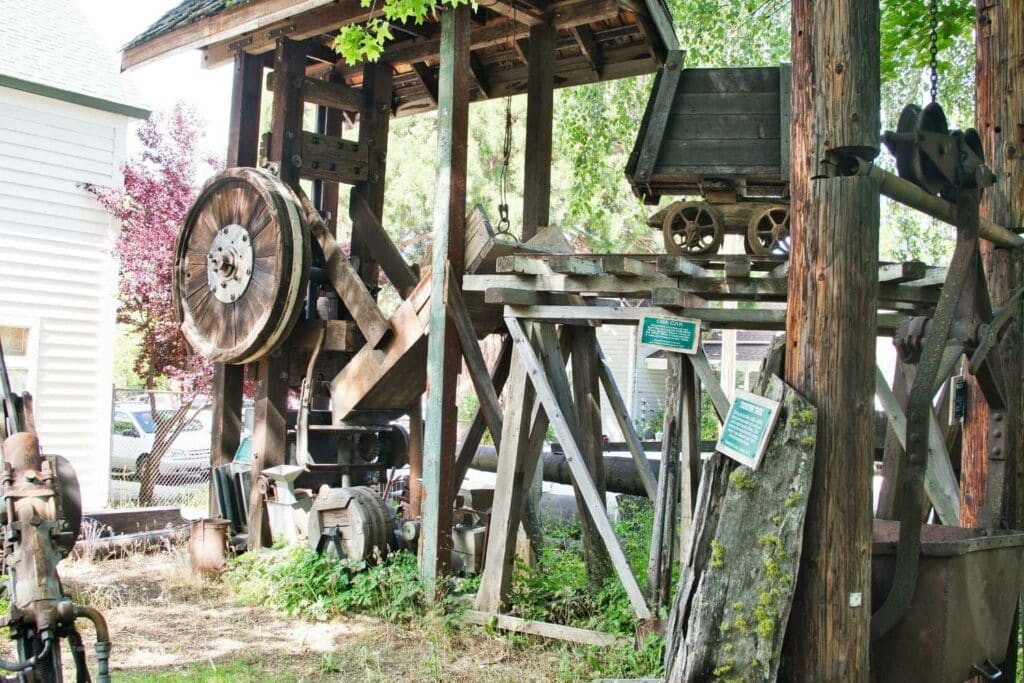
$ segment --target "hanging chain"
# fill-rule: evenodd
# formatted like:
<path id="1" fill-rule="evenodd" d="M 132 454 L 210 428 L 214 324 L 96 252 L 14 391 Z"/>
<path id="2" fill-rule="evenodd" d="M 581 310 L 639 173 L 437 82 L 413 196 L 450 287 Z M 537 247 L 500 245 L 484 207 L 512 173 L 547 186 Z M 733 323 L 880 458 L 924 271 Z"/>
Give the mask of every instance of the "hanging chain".
<path id="1" fill-rule="evenodd" d="M 511 94 L 505 97 L 505 126 L 502 157 L 502 164 L 500 175 L 499 221 L 497 225 L 496 234 L 512 236 L 509 214 L 508 194 L 510 165 L 512 153 L 512 131 L 513 123 Z M 515 42 L 515 34 L 514 27 L 516 20 L 516 8 L 514 3 L 512 21 L 508 23 L 510 27 L 509 38 L 511 42 Z"/>
<path id="2" fill-rule="evenodd" d="M 938 91 L 937 54 L 938 53 L 937 40 L 938 17 L 937 0 L 930 0 L 930 41 L 929 45 L 930 51 L 930 94 L 932 103 L 936 102 Z"/>

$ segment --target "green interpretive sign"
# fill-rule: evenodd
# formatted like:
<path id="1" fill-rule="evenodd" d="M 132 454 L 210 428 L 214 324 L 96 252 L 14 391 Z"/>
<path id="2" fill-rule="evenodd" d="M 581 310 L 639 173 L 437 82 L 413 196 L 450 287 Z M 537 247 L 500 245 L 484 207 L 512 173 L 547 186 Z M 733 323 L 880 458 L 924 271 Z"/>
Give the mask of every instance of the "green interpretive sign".
<path id="1" fill-rule="evenodd" d="M 738 391 L 726 418 L 721 435 L 716 446 L 716 450 L 755 470 L 759 467 L 779 413 L 780 404 L 769 399 L 748 392 Z"/>
<path id="2" fill-rule="evenodd" d="M 689 354 L 696 354 L 700 343 L 701 324 L 699 320 L 673 317 L 643 317 L 641 325 L 641 343 L 668 351 Z"/>

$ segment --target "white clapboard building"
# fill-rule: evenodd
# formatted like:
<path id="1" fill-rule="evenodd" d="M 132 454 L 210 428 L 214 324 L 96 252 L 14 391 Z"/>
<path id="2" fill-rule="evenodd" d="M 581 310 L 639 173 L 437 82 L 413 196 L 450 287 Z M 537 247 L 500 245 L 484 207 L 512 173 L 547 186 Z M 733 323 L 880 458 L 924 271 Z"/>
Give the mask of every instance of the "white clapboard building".
<path id="1" fill-rule="evenodd" d="M 38 431 L 45 452 L 64 454 L 77 468 L 86 508 L 104 506 L 108 497 L 112 356 L 116 306 L 114 297 L 117 271 L 111 252 L 117 226 L 81 184 L 104 186 L 120 186 L 129 123 L 149 115 L 120 75 L 117 58 L 92 31 L 72 0 L 0 0 L 0 163 L 0 333 L 13 385 L 34 395 Z"/>

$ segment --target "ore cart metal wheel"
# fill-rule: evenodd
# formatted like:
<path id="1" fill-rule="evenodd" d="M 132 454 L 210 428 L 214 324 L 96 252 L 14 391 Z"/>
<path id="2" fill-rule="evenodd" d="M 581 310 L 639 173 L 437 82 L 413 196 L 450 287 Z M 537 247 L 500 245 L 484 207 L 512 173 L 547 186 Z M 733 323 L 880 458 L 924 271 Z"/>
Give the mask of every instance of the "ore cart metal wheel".
<path id="1" fill-rule="evenodd" d="M 177 239 L 174 278 L 175 303 L 183 332 L 194 350 L 212 361 L 228 364 L 245 364 L 266 356 L 289 335 L 302 309 L 311 261 L 310 240 L 301 207 L 293 192 L 270 172 L 251 168 L 235 168 L 222 172 L 208 181 L 190 210 Z"/>
<path id="2" fill-rule="evenodd" d="M 780 206 L 765 209 L 756 213 L 752 216 L 748 225 L 746 244 L 748 251 L 752 254 L 760 256 L 775 255 L 788 255 L 790 251 L 790 213 L 788 207 Z"/>
<path id="3" fill-rule="evenodd" d="M 722 213 L 706 202 L 677 202 L 670 207 L 663 222 L 663 236 L 667 253 L 682 255 L 703 255 L 716 253 L 721 246 L 724 236 L 724 221 Z"/>

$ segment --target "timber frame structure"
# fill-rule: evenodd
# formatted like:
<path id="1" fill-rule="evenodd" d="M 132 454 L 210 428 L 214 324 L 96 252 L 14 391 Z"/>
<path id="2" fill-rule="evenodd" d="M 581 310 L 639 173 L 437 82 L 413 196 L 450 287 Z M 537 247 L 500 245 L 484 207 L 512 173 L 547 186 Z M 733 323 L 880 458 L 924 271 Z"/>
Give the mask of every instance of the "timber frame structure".
<path id="1" fill-rule="evenodd" d="M 725 465 L 701 466 L 698 437 L 701 386 L 723 420 L 730 405 L 703 354 L 670 354 L 662 460 L 657 476 L 651 469 L 596 340 L 598 324 L 637 325 L 645 315 L 686 316 L 708 328 L 784 330 L 786 341 L 771 369 L 790 386 L 779 396 L 799 394 L 817 409 L 811 454 L 816 458 L 802 527 L 803 558 L 788 627 L 776 636 L 792 681 L 866 680 L 887 665 L 871 661 L 872 516 L 892 518 L 898 505 L 917 505 L 907 471 L 920 473 L 930 506 L 943 524 L 1012 529 L 1023 527 L 1020 321 L 996 334 L 1006 401 L 993 411 L 975 377 L 968 377 L 968 413 L 962 428 L 911 403 L 905 365 L 891 387 L 874 364 L 874 338 L 897 334 L 907 317 L 939 317 L 957 270 L 878 261 L 879 194 L 885 194 L 956 225 L 978 247 L 991 294 L 987 325 L 1001 306 L 1020 312 L 1021 237 L 1003 227 L 1021 225 L 1024 193 L 1017 164 L 1024 83 L 1006 66 L 1024 55 L 1024 17 L 1012 2 L 978 7 L 978 129 L 997 179 L 982 203 L 982 216 L 915 189 L 870 164 L 879 149 L 879 0 L 794 0 L 788 155 L 793 216 L 791 257 L 549 253 L 558 249 L 502 246 L 485 261 L 473 241 L 488 230 L 479 212 L 465 218 L 469 102 L 523 92 L 529 95 L 522 236 L 524 244 L 549 227 L 553 89 L 657 71 L 680 50 L 663 0 L 510 0 L 448 10 L 425 26 L 398 26 L 379 63 L 348 67 L 328 48 L 337 27 L 375 17 L 359 0 L 185 1 L 125 49 L 122 64 L 127 69 L 184 49 L 200 49 L 205 66 L 234 63 L 228 166 L 270 165 L 293 188 L 304 178 L 316 181 L 308 216 L 344 313 L 336 320 L 302 320 L 280 348 L 248 369 L 258 386 L 252 472 L 283 463 L 287 449 L 286 403 L 312 347 L 336 354 L 332 399 L 346 410 L 411 416 L 412 514 L 421 520 L 420 566 L 424 582 L 433 588 L 448 566 L 454 498 L 485 429 L 500 449 L 483 580 L 469 619 L 589 643 L 613 642 L 604 635 L 504 616 L 517 534 L 528 513 L 527 492 L 549 423 L 565 450 L 580 504 L 589 572 L 596 577 L 618 574 L 639 620 L 655 627 L 670 603 L 672 561 L 698 564 L 715 495 L 708 487 Z M 435 109 L 438 113 L 438 168 L 431 263 L 414 268 L 405 261 L 382 227 L 389 119 Z M 641 587 L 628 566 L 605 512 L 600 417 L 601 389 L 612 405 L 656 514 L 647 587 Z M 215 366 L 213 465 L 231 461 L 239 442 L 243 366 Z M 873 401 L 878 396 L 891 428 L 883 466 L 887 478 L 877 512 L 871 508 Z M 455 385 L 464 360 L 482 405 L 461 445 L 456 443 Z M 669 678 L 686 681 L 690 662 L 672 658 L 686 608 L 675 608 L 669 621 Z M 395 318 L 385 319 L 374 302 L 381 271 L 405 300 Z M 335 240 L 342 184 L 350 185 L 351 253 L 346 257 Z M 489 371 L 475 342 L 494 331 L 508 335 L 498 365 Z M 249 509 L 250 548 L 266 541 L 262 503 L 255 486 Z M 273 93 L 271 130 L 260 155 L 259 112 L 264 82 Z M 318 131 L 302 131 L 303 104 L 318 105 Z M 403 377 L 399 390 L 381 374 L 362 382 L 372 364 Z M 780 306 L 717 308 L 718 301 L 773 302 Z M 845 159 L 844 172 L 823 173 L 822 163 Z M 902 448 L 926 456 L 902 467 Z M 345 141 L 343 131 L 358 124 L 358 140 Z"/>

